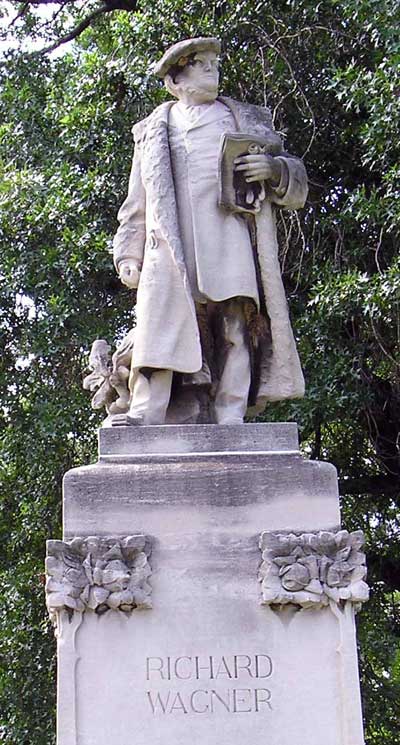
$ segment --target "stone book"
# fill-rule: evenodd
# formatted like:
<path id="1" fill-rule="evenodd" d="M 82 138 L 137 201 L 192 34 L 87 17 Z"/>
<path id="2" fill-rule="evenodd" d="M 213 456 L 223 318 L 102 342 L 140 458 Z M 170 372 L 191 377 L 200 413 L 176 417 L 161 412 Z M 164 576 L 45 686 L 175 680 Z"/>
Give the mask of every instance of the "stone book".
<path id="1" fill-rule="evenodd" d="M 281 142 L 279 136 L 271 131 L 271 137 L 252 135 L 241 133 L 227 133 L 221 136 L 221 146 L 219 160 L 220 191 L 219 200 L 219 206 L 231 212 L 254 214 L 260 211 L 262 201 L 265 197 L 264 185 L 260 182 L 246 183 L 244 172 L 235 172 L 234 167 L 235 159 L 241 156 L 263 153 L 277 156 L 281 151 Z"/>

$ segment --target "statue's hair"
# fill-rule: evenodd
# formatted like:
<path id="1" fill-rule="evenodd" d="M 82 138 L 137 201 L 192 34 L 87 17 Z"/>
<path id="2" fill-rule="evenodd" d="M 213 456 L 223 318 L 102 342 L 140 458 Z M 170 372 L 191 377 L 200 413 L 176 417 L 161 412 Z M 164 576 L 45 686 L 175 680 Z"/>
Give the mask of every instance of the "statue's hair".
<path id="1" fill-rule="evenodd" d="M 187 61 L 185 65 L 180 65 L 176 64 L 171 66 L 166 74 L 164 78 L 164 84 L 169 93 L 175 97 L 177 97 L 174 88 L 176 84 L 176 77 L 188 66 L 193 64 L 196 54 L 195 52 L 187 57 Z"/>
<path id="2" fill-rule="evenodd" d="M 172 75 L 171 75 L 169 71 L 165 76 L 164 79 L 164 84 L 167 90 L 172 96 L 177 97 L 174 88 L 175 84 L 176 84 L 174 79 Z"/>
<path id="3" fill-rule="evenodd" d="M 179 65 L 177 64 L 170 67 L 168 71 L 164 77 L 164 84 L 169 93 L 176 98 L 178 97 L 174 87 L 177 85 L 176 78 L 186 67 L 193 64 L 197 53 L 195 52 L 187 57 L 187 61 L 185 65 Z M 187 93 L 196 93 L 197 90 L 193 83 L 191 88 L 187 88 Z"/>
<path id="4" fill-rule="evenodd" d="M 196 54 L 197 53 L 192 53 L 187 57 L 187 61 L 185 65 L 180 65 L 176 64 L 171 66 L 168 70 L 166 77 L 169 76 L 175 83 L 175 79 L 179 72 L 180 73 L 187 66 L 193 64 Z"/>

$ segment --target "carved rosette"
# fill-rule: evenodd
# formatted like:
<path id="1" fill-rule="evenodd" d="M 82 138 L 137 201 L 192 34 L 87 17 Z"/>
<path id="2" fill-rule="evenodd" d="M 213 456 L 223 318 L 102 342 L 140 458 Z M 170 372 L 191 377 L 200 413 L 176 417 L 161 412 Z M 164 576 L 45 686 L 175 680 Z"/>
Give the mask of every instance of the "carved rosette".
<path id="1" fill-rule="evenodd" d="M 143 535 L 133 535 L 123 538 L 90 536 L 86 538 L 76 537 L 70 541 L 52 540 L 47 541 L 46 573 L 46 604 L 52 621 L 56 623 L 58 611 L 65 610 L 71 615 L 74 611 L 80 613 L 89 610 L 101 614 L 109 610 L 118 610 L 129 613 L 134 609 L 151 609 L 151 587 L 148 581 L 151 571 L 148 559 L 151 552 L 150 540 Z"/>
<path id="2" fill-rule="evenodd" d="M 320 531 L 320 532 L 297 534 L 292 533 L 262 532 L 260 540 L 263 561 L 259 573 L 262 590 L 262 603 L 274 607 L 280 607 L 291 604 L 305 608 L 321 608 L 333 602 L 338 605 L 347 602 L 353 603 L 357 611 L 362 603 L 368 600 L 369 588 L 365 581 L 366 573 L 365 555 L 361 550 L 364 543 L 364 536 L 361 530 L 350 533 L 345 530 L 335 532 Z"/>

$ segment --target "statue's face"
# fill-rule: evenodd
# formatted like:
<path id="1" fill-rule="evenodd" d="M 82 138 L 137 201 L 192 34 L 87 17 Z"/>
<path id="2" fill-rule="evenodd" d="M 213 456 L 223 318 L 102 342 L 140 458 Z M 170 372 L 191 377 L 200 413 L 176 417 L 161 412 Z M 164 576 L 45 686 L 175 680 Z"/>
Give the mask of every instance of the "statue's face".
<path id="1" fill-rule="evenodd" d="M 188 93 L 190 94 L 194 93 L 198 99 L 204 100 L 204 102 L 215 100 L 218 94 L 219 72 L 219 60 L 216 54 L 211 52 L 198 52 L 192 61 L 184 67 L 180 73 L 175 77 L 176 91 L 175 95 L 180 98 L 182 94 Z"/>

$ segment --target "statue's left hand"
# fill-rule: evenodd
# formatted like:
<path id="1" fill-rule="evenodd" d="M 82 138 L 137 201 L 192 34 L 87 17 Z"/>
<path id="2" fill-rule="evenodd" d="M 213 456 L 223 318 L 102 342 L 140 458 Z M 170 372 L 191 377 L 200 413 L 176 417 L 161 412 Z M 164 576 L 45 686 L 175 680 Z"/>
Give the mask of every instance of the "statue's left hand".
<path id="1" fill-rule="evenodd" d="M 278 186 L 281 179 L 282 165 L 280 161 L 265 153 L 253 154 L 241 156 L 235 159 L 234 163 L 235 171 L 243 171 L 247 183 L 257 181 L 268 181 L 274 187 Z"/>
<path id="2" fill-rule="evenodd" d="M 121 281 L 126 286 L 131 289 L 135 289 L 138 287 L 140 272 L 137 262 L 131 259 L 124 259 L 119 263 L 118 270 Z"/>

